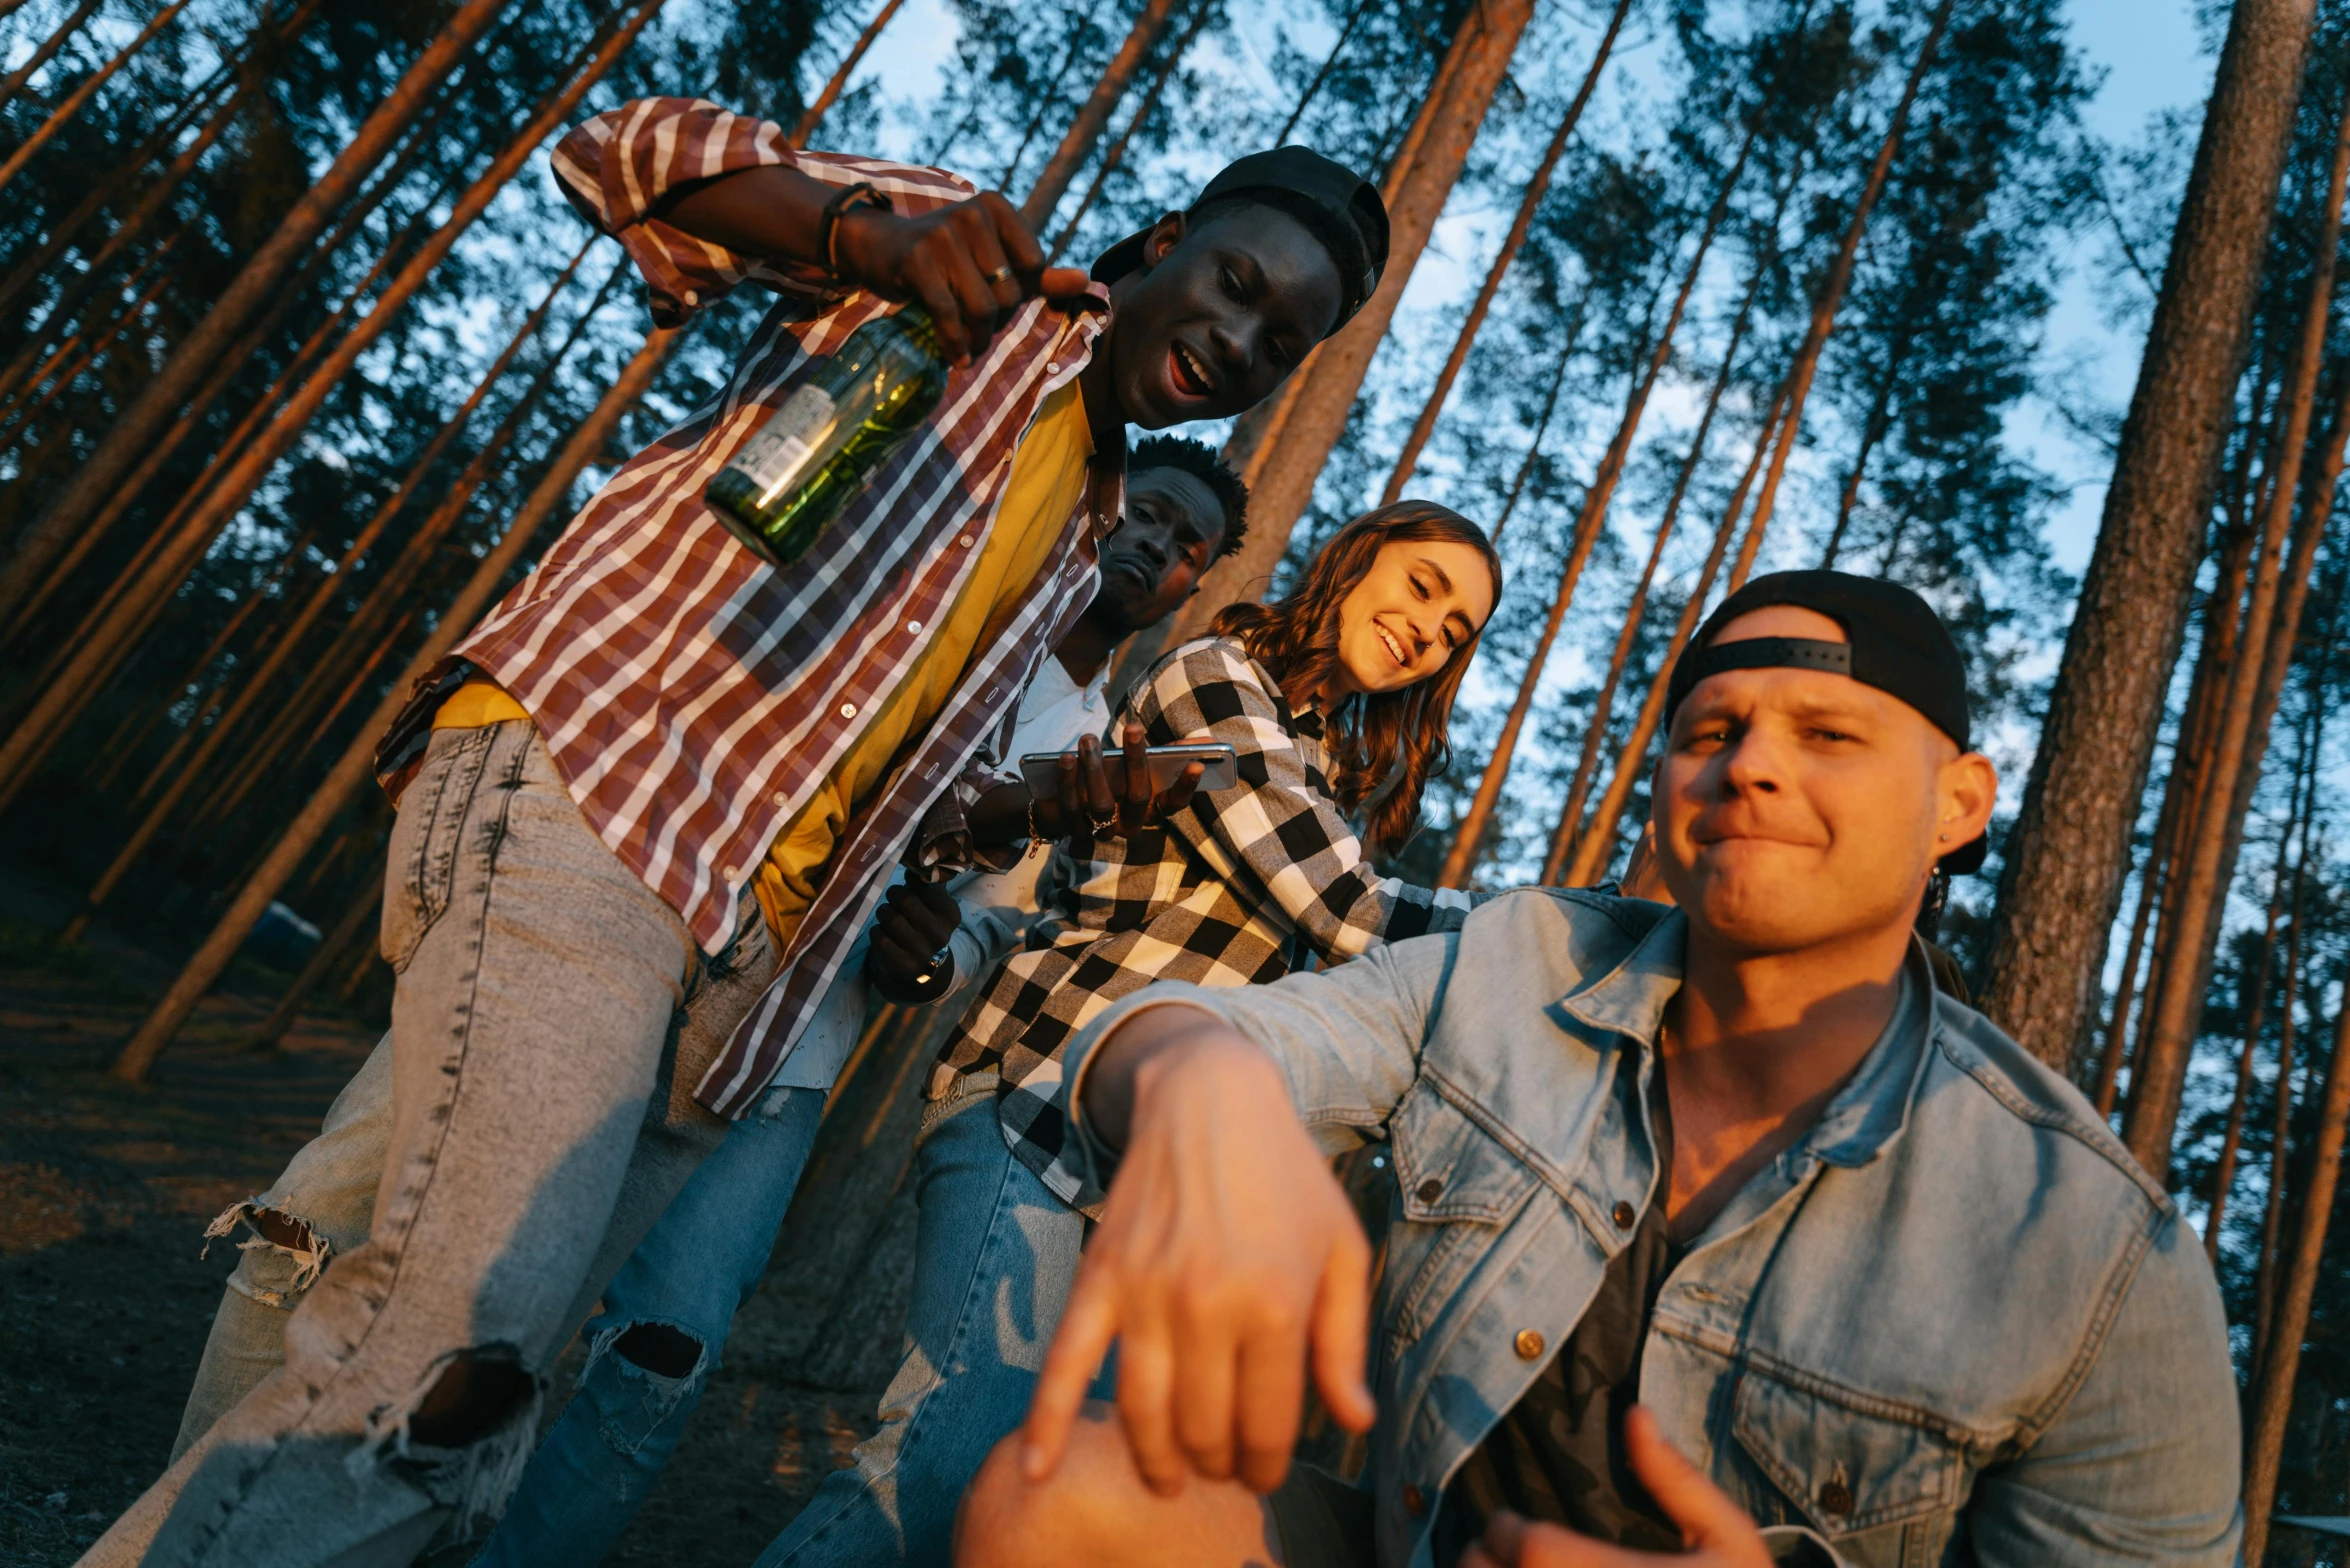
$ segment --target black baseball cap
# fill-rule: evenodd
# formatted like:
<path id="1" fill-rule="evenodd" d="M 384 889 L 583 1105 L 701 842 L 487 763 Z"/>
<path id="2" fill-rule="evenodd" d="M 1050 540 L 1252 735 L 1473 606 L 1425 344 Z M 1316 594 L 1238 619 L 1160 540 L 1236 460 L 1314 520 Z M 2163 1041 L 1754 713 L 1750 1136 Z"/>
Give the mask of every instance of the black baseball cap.
<path id="1" fill-rule="evenodd" d="M 1937 613 L 1915 592 L 1894 582 L 1830 570 L 1799 570 L 1758 576 L 1727 597 L 1705 621 L 1675 664 L 1668 686 L 1664 720 L 1666 726 L 1690 691 L 1709 675 L 1740 669 L 1778 667 L 1810 668 L 1846 676 L 1890 694 L 1918 711 L 1966 752 L 1973 749 L 1964 660 Z M 1749 638 L 1714 647 L 1711 639 L 1731 620 L 1776 604 L 1809 609 L 1836 621 L 1846 634 L 1847 643 L 1787 637 Z M 1980 837 L 1940 857 L 1941 869 L 1958 875 L 1978 870 L 1986 856 L 1988 840 Z"/>
<path id="2" fill-rule="evenodd" d="M 1354 171 L 1300 144 L 1245 155 L 1225 168 L 1207 183 L 1186 214 L 1227 195 L 1249 195 L 1298 220 L 1330 253 L 1341 278 L 1342 306 L 1330 331 L 1335 332 L 1367 302 L 1387 264 L 1389 244 L 1388 214 L 1378 190 Z M 1140 266 L 1148 227 L 1112 245 L 1092 264 L 1091 277 L 1106 284 Z"/>

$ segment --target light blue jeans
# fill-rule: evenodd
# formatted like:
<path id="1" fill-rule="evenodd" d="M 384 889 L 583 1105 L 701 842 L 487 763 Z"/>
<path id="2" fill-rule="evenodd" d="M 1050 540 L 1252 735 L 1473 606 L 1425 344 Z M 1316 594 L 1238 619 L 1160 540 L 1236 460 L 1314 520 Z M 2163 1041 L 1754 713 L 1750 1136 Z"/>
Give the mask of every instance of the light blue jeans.
<path id="1" fill-rule="evenodd" d="M 474 1568 L 577 1565 L 598 1563 L 635 1515 L 661 1475 L 719 1362 L 733 1316 L 760 1284 L 776 1237 L 814 1142 L 827 1094 L 812 1088 L 778 1088 L 728 1132 L 717 1150 L 702 1163 L 604 1291 L 601 1312 L 586 1325 L 590 1357 L 568 1405 L 534 1452 L 504 1515 L 474 1562 Z M 671 1329 L 700 1346 L 697 1362 L 682 1376 L 663 1376 L 614 1351 L 623 1336 L 640 1325 Z"/>
<path id="2" fill-rule="evenodd" d="M 993 1446 L 1021 1422 L 1075 1275 L 1085 1223 L 1012 1156 L 1000 1131 L 991 1087 L 930 1106 L 917 1151 L 919 1217 L 915 1286 L 907 1317 L 905 1355 L 880 1404 L 881 1428 L 855 1451 L 855 1465 L 829 1476 L 804 1510 L 760 1557 L 755 1568 L 947 1562 L 958 1500 Z"/>

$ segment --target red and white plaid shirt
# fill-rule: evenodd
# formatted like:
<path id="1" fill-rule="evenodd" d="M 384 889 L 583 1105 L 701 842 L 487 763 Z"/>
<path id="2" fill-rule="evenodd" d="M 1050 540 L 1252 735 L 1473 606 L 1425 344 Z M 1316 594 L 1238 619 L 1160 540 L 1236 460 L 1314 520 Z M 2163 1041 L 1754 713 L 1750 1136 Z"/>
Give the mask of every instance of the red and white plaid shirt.
<path id="1" fill-rule="evenodd" d="M 756 166 L 786 165 L 835 186 L 869 181 L 906 215 L 969 198 L 973 185 L 944 171 L 788 148 L 779 127 L 691 99 L 635 100 L 570 132 L 552 160 L 561 189 L 582 214 L 625 247 L 648 283 L 655 321 L 673 326 L 746 280 L 778 292 L 720 393 L 619 468 L 539 563 L 421 688 L 379 752 L 378 771 L 395 792 L 421 759 L 434 707 L 473 670 L 498 683 L 529 712 L 591 826 L 646 885 L 676 908 L 703 949 L 716 953 L 737 929 L 748 884 L 772 841 L 828 777 L 919 658 L 926 630 L 946 617 L 993 527 L 1016 447 L 1045 398 L 1079 374 L 1106 322 L 1107 290 L 1074 312 L 1032 300 L 969 367 L 955 372 L 932 419 L 797 563 L 772 569 L 734 539 L 702 503 L 703 487 L 826 355 L 891 305 L 820 272 L 760 263 L 647 217 L 674 186 Z M 1097 546 L 1123 512 L 1123 448 L 1096 456 L 1092 483 L 1000 636 L 976 653 L 940 713 L 844 830 L 823 889 L 784 951 L 776 980 L 697 1089 L 699 1101 L 721 1115 L 743 1115 L 781 1063 L 932 805 L 951 787 L 966 801 L 995 776 L 1023 687 L 1095 593 Z"/>

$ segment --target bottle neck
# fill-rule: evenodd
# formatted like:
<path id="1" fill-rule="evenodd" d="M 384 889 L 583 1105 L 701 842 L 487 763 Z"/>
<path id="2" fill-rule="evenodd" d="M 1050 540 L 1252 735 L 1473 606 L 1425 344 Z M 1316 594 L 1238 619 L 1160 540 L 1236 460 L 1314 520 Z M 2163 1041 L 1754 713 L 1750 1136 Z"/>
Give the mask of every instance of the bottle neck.
<path id="1" fill-rule="evenodd" d="M 923 350 L 933 358 L 944 358 L 933 319 L 922 305 L 914 302 L 902 306 L 890 319 L 902 330 L 909 334 Z"/>

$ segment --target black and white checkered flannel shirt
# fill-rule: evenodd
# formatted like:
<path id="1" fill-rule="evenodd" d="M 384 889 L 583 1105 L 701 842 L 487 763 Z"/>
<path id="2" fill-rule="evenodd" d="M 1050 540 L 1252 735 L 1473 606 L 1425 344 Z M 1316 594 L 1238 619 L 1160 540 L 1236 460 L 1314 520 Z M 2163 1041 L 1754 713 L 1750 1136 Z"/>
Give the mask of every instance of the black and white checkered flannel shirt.
<path id="1" fill-rule="evenodd" d="M 945 1046 L 928 1088 L 933 1100 L 995 1081 L 1002 1125 L 1014 1153 L 1064 1200 L 1089 1208 L 1093 1202 L 1054 1100 L 1066 1042 L 1109 1005 L 1160 979 L 1217 987 L 1266 983 L 1287 974 L 1309 951 L 1327 965 L 1356 957 L 1379 943 L 1459 927 L 1476 896 L 1383 878 L 1367 865 L 1362 844 L 1333 799 L 1324 770 L 1322 715 L 1292 712 L 1272 675 L 1234 638 L 1207 638 L 1173 649 L 1137 683 L 1104 735 L 1117 736 L 1130 716 L 1144 725 L 1150 745 L 1226 742 L 1238 757 L 1238 782 L 1230 789 L 1201 793 L 1170 822 L 1127 838 L 1079 836 L 1070 842 L 1070 882 L 1030 930 L 1026 945 L 991 976 Z"/>

